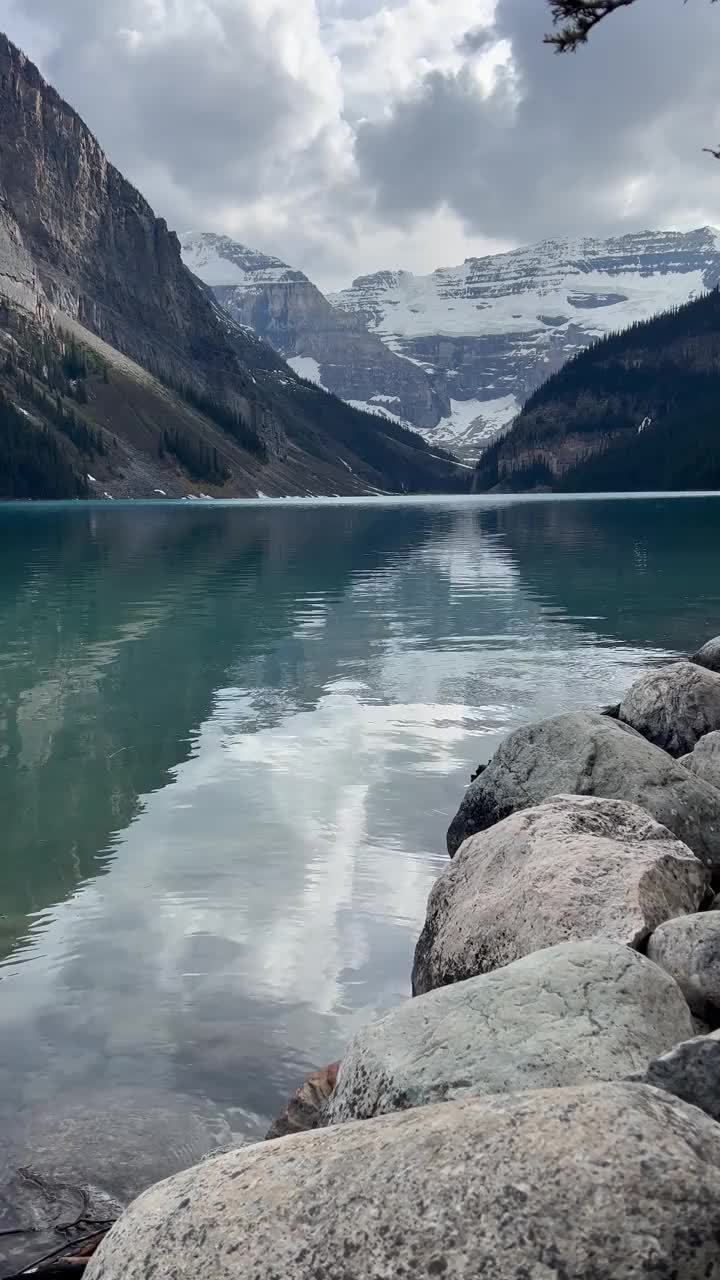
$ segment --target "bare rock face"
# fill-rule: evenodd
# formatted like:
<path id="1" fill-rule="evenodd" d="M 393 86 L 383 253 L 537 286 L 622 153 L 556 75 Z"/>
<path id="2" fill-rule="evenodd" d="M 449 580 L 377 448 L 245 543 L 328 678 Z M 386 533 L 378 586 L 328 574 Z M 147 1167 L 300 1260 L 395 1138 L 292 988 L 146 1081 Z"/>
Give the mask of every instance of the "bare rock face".
<path id="1" fill-rule="evenodd" d="M 557 1087 L 623 1078 L 693 1032 L 691 1014 L 676 983 L 644 957 L 617 942 L 567 943 L 535 953 L 491 973 L 436 990 L 412 1000 L 357 1033 L 345 1053 L 327 1112 L 330 1125 L 441 1101 L 519 1089 Z"/>
<path id="2" fill-rule="evenodd" d="M 713 910 L 669 920 L 655 931 L 648 942 L 647 955 L 675 979 L 696 1016 L 717 1025 L 720 1018 L 720 911 Z"/>
<path id="3" fill-rule="evenodd" d="M 701 1112 L 657 1090 L 640 1085 L 620 1084 L 517 1094 L 448 1104 L 250 1147 L 206 1163 L 147 1191 L 126 1213 L 89 1264 L 86 1280 L 146 1280 L 149 1274 L 181 1280 L 255 1280 L 259 1277 L 290 1279 L 375 1280 L 392 1275 L 580 1280 L 665 1280 L 716 1280 L 720 1273 L 717 1244 L 720 1233 L 720 1128 Z"/>
<path id="4" fill-rule="evenodd" d="M 327 1103 L 336 1084 L 339 1061 L 308 1075 L 302 1085 L 293 1095 L 284 1109 L 273 1123 L 266 1135 L 266 1140 L 273 1140 L 303 1131 L 320 1127 L 325 1123 L 324 1115 Z"/>
<path id="5" fill-rule="evenodd" d="M 651 1061 L 645 1072 L 632 1077 L 633 1081 L 665 1090 L 684 1101 L 704 1111 L 716 1121 L 720 1121 L 720 1032 L 707 1035 L 701 1035 L 678 1045 L 668 1052 Z"/>
<path id="6" fill-rule="evenodd" d="M 452 857 L 467 837 L 488 828 L 512 814 L 560 793 L 597 796 L 626 801 L 640 806 L 687 845 L 707 866 L 720 868 L 720 791 L 693 775 L 670 756 L 648 742 L 624 724 L 597 713 L 581 711 L 553 717 L 517 730 L 502 743 L 492 761 L 468 789 L 448 832 L 448 849 Z"/>
<path id="7" fill-rule="evenodd" d="M 539 950 L 564 941 L 606 939 L 638 948 L 664 920 L 699 910 L 709 885 L 709 873 L 689 848 L 637 806 L 625 802 L 584 796 L 557 796 L 512 816 L 466 841 L 430 893 L 425 924 L 416 949 L 412 988 L 417 994 L 490 971 Z"/>
<path id="8" fill-rule="evenodd" d="M 715 731 L 702 737 L 691 753 L 681 757 L 680 762 L 697 777 L 720 789 L 720 731 Z"/>
<path id="9" fill-rule="evenodd" d="M 182 265 L 178 240 L 133 186 L 107 160 L 102 149 L 75 111 L 45 82 L 35 66 L 5 37 L 0 35 L 0 182 L 7 195 L 25 248 L 31 253 L 44 289 L 52 303 L 123 352 L 166 373 L 198 382 L 197 360 L 207 364 L 239 396 L 252 389 L 205 296 Z"/>
<path id="10" fill-rule="evenodd" d="M 692 656 L 691 661 L 713 672 L 720 674 L 720 635 L 707 642 L 697 653 Z"/>
<path id="11" fill-rule="evenodd" d="M 720 730 L 720 676 L 688 661 L 675 663 L 643 677 L 635 683 L 625 695 L 620 708 L 620 720 L 634 728 L 651 742 L 677 758 L 691 752 L 697 743 L 706 733 Z"/>

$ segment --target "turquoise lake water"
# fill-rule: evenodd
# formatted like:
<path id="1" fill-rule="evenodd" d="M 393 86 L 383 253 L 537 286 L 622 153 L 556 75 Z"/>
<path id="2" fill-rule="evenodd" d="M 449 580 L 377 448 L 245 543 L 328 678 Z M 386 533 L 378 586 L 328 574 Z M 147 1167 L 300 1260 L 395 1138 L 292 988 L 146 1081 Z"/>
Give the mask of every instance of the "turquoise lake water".
<path id="1" fill-rule="evenodd" d="M 336 1057 L 356 1026 L 408 996 L 412 955 L 429 889 L 446 862 L 444 835 L 470 774 L 511 728 L 565 708 L 612 702 L 647 664 L 691 649 L 720 630 L 720 501 L 716 498 L 484 499 L 326 503 L 0 506 L 0 1129 L 22 1150 L 23 1134 L 44 1108 L 71 1108 L 89 1097 L 181 1097 L 218 1113 L 241 1138 L 258 1136 L 305 1072 Z"/>

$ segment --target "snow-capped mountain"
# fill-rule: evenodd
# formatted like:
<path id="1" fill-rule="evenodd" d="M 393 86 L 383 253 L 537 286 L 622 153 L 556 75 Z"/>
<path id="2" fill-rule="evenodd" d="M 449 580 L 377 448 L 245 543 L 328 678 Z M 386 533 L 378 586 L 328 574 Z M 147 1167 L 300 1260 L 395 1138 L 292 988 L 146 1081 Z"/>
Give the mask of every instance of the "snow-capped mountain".
<path id="1" fill-rule="evenodd" d="M 500 255 L 468 259 L 460 267 L 439 269 L 426 277 L 399 271 L 383 271 L 356 279 L 351 287 L 326 299 L 305 276 L 279 262 L 215 236 L 185 237 L 184 254 L 187 265 L 214 287 L 219 299 L 241 323 L 251 326 L 285 355 L 337 395 L 394 414 L 415 426 L 432 442 L 454 449 L 462 459 L 471 460 L 516 414 L 525 398 L 573 355 L 597 338 L 691 299 L 720 282 L 720 232 L 708 227 L 686 233 L 650 231 L 603 240 L 592 238 L 549 240 Z"/>
<path id="2" fill-rule="evenodd" d="M 280 260 L 240 244 L 227 237 L 205 233 L 190 232 L 181 237 L 183 260 L 190 270 L 211 287 L 236 287 L 244 290 L 253 287 L 258 290 L 268 285 L 296 283 L 310 284 L 303 272 L 295 271 Z"/>
<path id="3" fill-rule="evenodd" d="M 438 393 L 423 368 L 397 355 L 378 337 L 369 333 L 361 317 L 332 306 L 304 273 L 295 270 L 279 260 L 248 248 L 224 236 L 193 232 L 180 237 L 185 266 L 214 290 L 216 298 L 238 324 L 251 328 L 280 352 L 300 376 L 315 382 L 356 407 L 386 414 L 421 430 L 431 430 L 449 407 L 443 392 Z"/>

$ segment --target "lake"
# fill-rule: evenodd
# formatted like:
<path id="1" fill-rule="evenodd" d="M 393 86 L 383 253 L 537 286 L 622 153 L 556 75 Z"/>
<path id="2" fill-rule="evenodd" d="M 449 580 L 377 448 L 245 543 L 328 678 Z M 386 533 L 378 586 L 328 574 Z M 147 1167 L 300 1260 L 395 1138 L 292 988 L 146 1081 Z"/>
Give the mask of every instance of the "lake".
<path id="1" fill-rule="evenodd" d="M 473 768 L 518 724 L 567 708 L 613 702 L 646 665 L 689 650 L 720 631 L 720 503 L 716 497 L 599 499 L 516 498 L 318 503 L 31 505 L 0 508 L 0 810 L 0 1136 L 21 1152 L 48 1115 L 114 1098 L 175 1099 L 226 1121 L 239 1138 L 258 1137 L 306 1072 L 337 1057 L 355 1027 L 408 996 L 413 949 L 430 887 L 446 863 L 445 832 Z M 151 1173 L 163 1174 L 164 1152 L 156 1151 Z"/>

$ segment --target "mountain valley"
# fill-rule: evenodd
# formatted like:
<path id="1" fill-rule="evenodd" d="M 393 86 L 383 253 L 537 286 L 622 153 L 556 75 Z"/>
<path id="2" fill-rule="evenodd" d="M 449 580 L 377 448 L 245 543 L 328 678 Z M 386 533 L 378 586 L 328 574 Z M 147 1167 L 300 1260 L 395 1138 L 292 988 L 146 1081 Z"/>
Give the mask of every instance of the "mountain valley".
<path id="1" fill-rule="evenodd" d="M 0 337 L 0 497 L 270 496 L 454 490 L 465 487 L 468 474 L 401 424 L 356 410 L 297 376 L 268 344 L 229 318 L 212 293 L 183 267 L 178 238 L 109 161 L 86 126 L 15 45 L 0 35 L 0 294 L 4 321 Z"/>
<path id="2" fill-rule="evenodd" d="M 208 285 L 231 317 L 273 345 L 298 370 L 345 400 L 397 418 L 421 432 L 432 445 L 450 449 L 467 463 L 508 427 L 529 395 L 573 356 L 598 339 L 700 295 L 720 281 L 720 233 L 707 226 L 693 232 L 643 232 L 604 240 L 589 238 L 553 240 L 419 276 L 403 271 L 383 271 L 356 279 L 351 287 L 326 298 L 303 273 L 222 236 L 194 232 L 182 237 L 184 262 Z"/>

